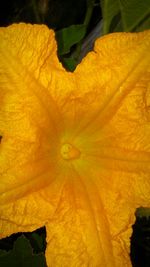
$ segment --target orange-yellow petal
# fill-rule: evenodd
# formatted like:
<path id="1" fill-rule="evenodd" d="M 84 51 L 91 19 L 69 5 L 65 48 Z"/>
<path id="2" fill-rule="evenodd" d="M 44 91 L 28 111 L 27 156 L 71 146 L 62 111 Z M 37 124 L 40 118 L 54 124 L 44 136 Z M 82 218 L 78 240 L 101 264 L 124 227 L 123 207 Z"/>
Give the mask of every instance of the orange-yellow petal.
<path id="1" fill-rule="evenodd" d="M 149 144 L 150 136 L 150 116 L 149 112 L 150 98 L 150 31 L 136 34 L 126 33 L 118 33 L 105 36 L 97 41 L 94 50 L 83 60 L 74 73 L 68 73 L 62 67 L 57 58 L 56 51 L 56 45 L 52 31 L 44 26 L 20 24 L 0 29 L 1 40 L 0 47 L 0 131 L 1 138 L 0 149 L 0 235 L 3 237 L 19 231 L 32 231 L 37 228 L 45 225 L 47 230 L 47 242 L 46 257 L 48 266 L 62 267 L 131 267 L 130 255 L 130 238 L 132 231 L 131 227 L 135 220 L 134 212 L 138 206 L 150 206 L 150 163 L 150 148 Z"/>
<path id="2" fill-rule="evenodd" d="M 0 177 L 1 179 L 0 194 L 1 203 L 5 203 L 19 198 L 29 193 L 36 191 L 46 185 L 51 183 L 55 179 L 56 159 L 55 161 L 56 147 L 56 141 L 61 130 L 60 115 L 55 101 L 44 86 L 44 81 L 47 81 L 57 69 L 63 72 L 61 65 L 58 61 L 56 53 L 56 42 L 54 38 L 54 33 L 45 26 L 20 24 L 18 25 L 13 25 L 7 28 L 1 28 L 0 33 L 0 73 L 0 135 L 2 136 L 0 148 Z M 49 76 L 48 73 L 47 68 L 49 68 Z"/>

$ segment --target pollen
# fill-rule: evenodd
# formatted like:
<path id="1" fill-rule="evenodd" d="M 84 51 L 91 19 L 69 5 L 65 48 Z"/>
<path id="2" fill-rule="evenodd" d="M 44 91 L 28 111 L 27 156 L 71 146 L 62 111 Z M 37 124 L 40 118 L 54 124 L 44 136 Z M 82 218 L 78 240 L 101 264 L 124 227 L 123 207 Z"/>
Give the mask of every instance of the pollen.
<path id="1" fill-rule="evenodd" d="M 62 145 L 61 150 L 61 155 L 63 159 L 68 160 L 78 159 L 80 156 L 81 152 L 75 147 L 71 144 L 67 143 L 66 143 Z"/>

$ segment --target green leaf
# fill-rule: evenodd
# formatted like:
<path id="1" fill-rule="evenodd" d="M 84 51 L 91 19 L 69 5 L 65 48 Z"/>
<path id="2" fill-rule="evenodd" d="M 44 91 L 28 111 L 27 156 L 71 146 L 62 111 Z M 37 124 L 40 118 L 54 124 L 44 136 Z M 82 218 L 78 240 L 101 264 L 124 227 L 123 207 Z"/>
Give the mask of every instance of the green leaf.
<path id="1" fill-rule="evenodd" d="M 58 53 L 59 55 L 63 55 L 69 53 L 71 48 L 74 44 L 76 44 L 81 41 L 84 37 L 86 33 L 86 26 L 82 24 L 80 25 L 73 25 L 69 27 L 68 27 L 56 32 L 56 37 L 58 44 Z"/>
<path id="2" fill-rule="evenodd" d="M 111 21 L 109 32 L 123 32 L 124 31 L 123 28 L 122 19 L 121 21 L 121 16 L 120 12 L 112 19 L 112 23 Z"/>
<path id="3" fill-rule="evenodd" d="M 149 15 L 150 15 L 150 0 L 118 0 L 118 2 L 120 9 L 122 19 L 123 27 L 124 31 L 133 31 L 139 24 L 142 20 Z"/>
<path id="4" fill-rule="evenodd" d="M 44 254 L 43 253 L 37 254 L 33 254 L 32 249 L 32 248 L 28 239 L 23 235 L 17 239 L 14 244 L 13 250 L 7 252 L 1 250 L 0 253 L 0 266 L 5 267 L 11 267 L 9 266 L 18 267 L 46 267 L 46 263 Z"/>
<path id="5" fill-rule="evenodd" d="M 43 251 L 44 251 L 45 247 L 44 249 L 44 241 L 43 236 L 40 235 L 34 232 L 32 233 L 30 233 L 30 237 L 29 239 L 31 244 L 34 249 L 34 251 L 38 252 Z"/>
<path id="6" fill-rule="evenodd" d="M 30 242 L 31 245 L 33 249 L 33 252 L 38 253 L 45 251 L 45 246 L 46 246 L 44 233 L 40 233 L 33 231 L 35 232 L 30 233 L 32 232 L 28 233 L 25 233 L 25 235 Z"/>
<path id="7" fill-rule="evenodd" d="M 119 5 L 118 0 L 101 0 L 100 2 L 101 4 L 103 20 L 103 34 L 106 34 L 110 32 L 110 27 L 113 19 L 118 16 L 120 12 L 120 8 Z"/>
<path id="8" fill-rule="evenodd" d="M 111 32 L 124 31 L 128 32 L 135 31 L 139 31 L 144 30 L 150 28 L 150 1 L 148 0 L 138 1 L 140 0 L 101 0 L 101 5 L 103 17 L 103 34 L 106 34 Z"/>
<path id="9" fill-rule="evenodd" d="M 150 16 L 148 17 L 147 17 L 137 26 L 135 30 L 136 32 L 141 31 L 147 30 L 150 29 Z"/>
<path id="10" fill-rule="evenodd" d="M 137 209 L 136 212 L 136 216 L 139 217 L 143 217 L 150 218 L 150 208 L 145 208 L 141 207 Z"/>
<path id="11" fill-rule="evenodd" d="M 7 251 L 0 249 L 0 256 L 3 256 L 7 254 Z"/>
<path id="12" fill-rule="evenodd" d="M 73 58 L 71 57 L 67 58 L 63 57 L 61 60 L 63 64 L 67 70 L 72 72 L 73 71 L 74 71 L 77 65 L 77 61 Z"/>

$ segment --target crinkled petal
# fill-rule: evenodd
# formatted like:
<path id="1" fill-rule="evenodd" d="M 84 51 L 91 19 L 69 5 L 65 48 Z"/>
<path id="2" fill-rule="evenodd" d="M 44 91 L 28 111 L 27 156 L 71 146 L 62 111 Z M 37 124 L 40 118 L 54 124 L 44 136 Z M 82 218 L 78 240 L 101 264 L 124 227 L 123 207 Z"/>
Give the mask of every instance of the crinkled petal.
<path id="1" fill-rule="evenodd" d="M 89 54 L 78 67 L 75 72 L 78 88 L 83 88 L 80 92 L 80 102 L 78 102 L 77 117 L 74 133 L 83 149 L 87 152 L 83 161 L 95 166 L 97 160 L 98 166 L 110 170 L 110 176 L 113 171 L 119 171 L 119 175 L 127 173 L 127 177 L 132 177 L 132 179 L 125 179 L 124 184 L 126 184 L 125 196 L 129 186 L 131 192 L 129 200 L 139 203 L 141 200 L 141 205 L 150 205 L 150 185 L 149 181 L 150 169 L 150 144 L 149 140 L 150 136 L 150 31 L 146 31 L 138 34 L 128 33 L 119 33 L 111 34 L 97 40 L 94 51 Z M 80 115 L 84 112 L 85 116 Z M 80 122 L 78 122 L 80 116 Z"/>
<path id="2" fill-rule="evenodd" d="M 38 190 L 45 186 L 50 184 L 56 177 L 56 162 L 55 158 L 57 151 L 57 146 L 59 142 L 59 136 L 62 130 L 62 117 L 55 98 L 50 94 L 48 87 L 52 88 L 51 84 L 49 85 L 51 78 L 57 76 L 55 73 L 60 72 L 65 73 L 57 58 L 56 47 L 56 42 L 54 38 L 54 32 L 45 26 L 18 24 L 5 28 L 1 28 L 0 33 L 1 44 L 0 45 L 0 137 L 2 135 L 0 149 L 0 177 L 1 179 L 0 194 L 1 203 L 15 200 L 21 197 Z"/>
<path id="3" fill-rule="evenodd" d="M 77 68 L 75 72 L 76 79 L 78 88 L 82 88 L 82 90 L 78 90 L 78 100 L 76 104 L 78 107 L 78 117 L 84 112 L 84 117 L 82 116 L 79 124 L 77 119 L 77 126 L 75 130 L 78 133 L 87 129 L 88 133 L 95 132 L 99 129 L 101 130 L 113 117 L 116 113 L 119 107 L 121 107 L 127 96 L 134 88 L 138 82 L 141 83 L 141 88 L 137 89 L 137 93 L 140 94 L 143 90 L 143 95 L 147 89 L 148 91 L 149 73 L 149 57 L 150 35 L 149 30 L 139 34 L 125 33 L 120 33 L 110 34 L 97 40 L 95 46 L 94 51 L 88 54 Z M 128 103 L 130 111 L 131 107 L 131 103 Z M 86 111 L 90 108 L 90 112 Z M 144 91 L 144 87 L 146 87 Z"/>
<path id="4" fill-rule="evenodd" d="M 149 144 L 150 134 L 150 116 L 149 112 L 150 98 L 150 51 L 150 31 L 136 34 L 126 33 L 117 33 L 102 37 L 96 42 L 95 49 L 83 60 L 74 73 L 68 73 L 62 67 L 57 58 L 56 51 L 56 45 L 53 34 L 46 26 L 20 24 L 1 29 L 0 33 L 2 41 L 0 45 L 0 133 L 2 137 L 0 145 L 0 235 L 4 237 L 18 231 L 32 231 L 37 228 L 45 225 L 47 232 L 47 242 L 46 257 L 48 266 L 65 267 L 103 267 L 131 267 L 130 256 L 130 237 L 132 233 L 132 225 L 135 220 L 135 209 L 140 206 L 150 206 L 150 184 L 149 180 L 150 170 L 150 148 Z"/>
<path id="5" fill-rule="evenodd" d="M 24 197 L 22 197 L 22 192 L 20 188 L 20 199 L 16 200 L 17 201 L 12 200 L 12 201 L 6 204 L 0 206 L 0 238 L 6 237 L 14 233 L 21 232 L 27 232 L 36 230 L 36 229 L 46 225 L 48 221 L 52 219 L 60 199 L 63 186 L 64 186 L 64 182 L 61 177 L 57 177 L 58 179 L 49 186 L 45 187 L 42 189 L 35 192 L 31 193 Z"/>

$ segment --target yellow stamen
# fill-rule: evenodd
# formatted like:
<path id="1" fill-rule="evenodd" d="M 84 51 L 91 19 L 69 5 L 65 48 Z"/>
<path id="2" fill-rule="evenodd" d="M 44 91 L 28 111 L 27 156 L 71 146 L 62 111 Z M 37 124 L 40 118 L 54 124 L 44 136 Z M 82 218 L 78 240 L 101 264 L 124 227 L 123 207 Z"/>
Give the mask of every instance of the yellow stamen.
<path id="1" fill-rule="evenodd" d="M 63 159 L 68 160 L 76 159 L 80 157 L 80 151 L 72 145 L 68 143 L 66 143 L 62 145 L 61 150 L 61 154 L 63 158 Z"/>

